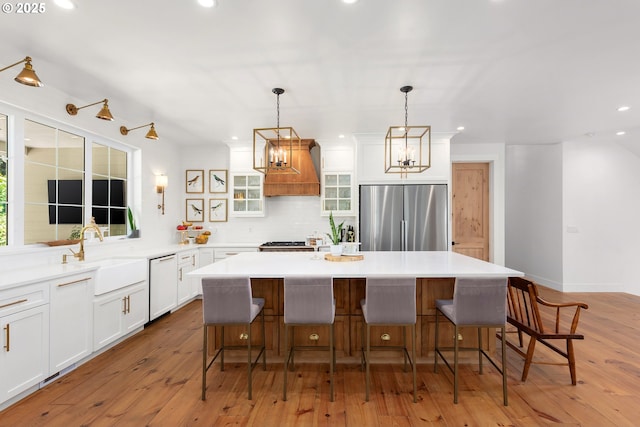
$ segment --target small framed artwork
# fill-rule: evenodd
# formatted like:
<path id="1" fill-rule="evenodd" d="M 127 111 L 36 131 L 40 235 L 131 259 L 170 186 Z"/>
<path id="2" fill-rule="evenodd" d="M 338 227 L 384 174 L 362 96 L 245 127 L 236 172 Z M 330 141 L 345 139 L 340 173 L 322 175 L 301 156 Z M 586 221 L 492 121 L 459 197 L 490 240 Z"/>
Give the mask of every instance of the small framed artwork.
<path id="1" fill-rule="evenodd" d="M 227 193 L 227 169 L 215 169 L 213 170 L 209 170 L 209 193 Z"/>
<path id="2" fill-rule="evenodd" d="M 186 193 L 204 193 L 204 170 L 186 170 Z"/>
<path id="3" fill-rule="evenodd" d="M 186 213 L 185 217 L 187 222 L 203 222 L 205 214 L 204 213 L 204 199 L 186 199 L 185 204 L 186 209 Z"/>
<path id="4" fill-rule="evenodd" d="M 214 198 L 209 200 L 209 222 L 227 222 L 228 199 L 218 199 Z"/>

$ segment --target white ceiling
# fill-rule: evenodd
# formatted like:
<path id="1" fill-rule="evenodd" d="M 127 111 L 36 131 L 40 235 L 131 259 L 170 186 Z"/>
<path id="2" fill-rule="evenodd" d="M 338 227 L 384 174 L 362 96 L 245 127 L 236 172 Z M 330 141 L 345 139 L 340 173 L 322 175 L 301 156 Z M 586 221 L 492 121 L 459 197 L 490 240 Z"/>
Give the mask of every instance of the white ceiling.
<path id="1" fill-rule="evenodd" d="M 453 140 L 519 143 L 549 143 L 578 138 L 588 133 L 603 137 L 625 129 L 627 138 L 640 134 L 640 23 L 640 0 L 362 0 L 350 6 L 338 0 L 220 0 L 217 8 L 205 9 L 194 0 L 73 0 L 78 8 L 67 12 L 46 1 L 46 11 L 38 15 L 2 14 L 0 36 L 5 44 L 0 55 L 0 68 L 30 54 L 36 71 L 45 84 L 88 104 L 107 97 L 117 126 L 131 127 L 154 121 L 160 138 L 174 143 L 199 144 L 230 142 L 232 135 L 249 142 L 253 128 L 276 126 L 276 98 L 270 89 L 281 86 L 287 92 L 280 97 L 281 126 L 293 126 L 302 138 L 336 139 L 338 135 L 385 133 L 387 126 L 404 124 L 404 97 L 399 88 L 407 84 L 415 87 L 409 95 L 409 125 L 432 125 L 433 132 L 455 132 L 458 125 L 466 128 Z M 626 113 L 616 112 L 619 104 L 633 107 Z"/>

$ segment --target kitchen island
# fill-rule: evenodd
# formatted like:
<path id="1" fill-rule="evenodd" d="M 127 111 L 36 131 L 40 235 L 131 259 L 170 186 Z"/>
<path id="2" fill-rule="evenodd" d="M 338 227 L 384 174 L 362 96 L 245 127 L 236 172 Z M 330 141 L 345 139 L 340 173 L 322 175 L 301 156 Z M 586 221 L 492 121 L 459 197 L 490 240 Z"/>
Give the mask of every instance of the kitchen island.
<path id="1" fill-rule="evenodd" d="M 319 276 L 328 274 L 334 278 L 334 293 L 336 301 L 335 333 L 337 357 L 343 361 L 358 361 L 360 356 L 362 315 L 360 308 L 360 300 L 365 297 L 366 277 L 416 277 L 417 318 L 417 352 L 420 360 L 431 361 L 433 355 L 435 323 L 435 300 L 452 298 L 455 277 L 502 277 L 523 276 L 522 272 L 452 252 L 439 251 L 435 252 L 360 252 L 364 260 L 336 262 L 325 260 L 323 252 L 259 252 L 241 253 L 193 271 L 189 275 L 197 278 L 241 275 L 251 277 L 253 296 L 265 298 L 265 318 L 267 325 L 267 349 L 272 361 L 281 355 L 283 347 L 283 277 L 290 275 Z M 400 327 L 372 327 L 372 346 L 396 346 L 402 342 L 402 332 Z M 320 327 L 296 327 L 296 342 L 314 346 L 327 345 L 328 331 Z M 241 345 L 247 334 L 243 327 L 227 327 L 225 339 L 230 345 Z M 473 346 L 477 341 L 476 329 L 462 330 L 458 338 L 462 346 Z M 453 330 L 448 324 L 443 323 L 442 345 L 449 345 Z M 219 345 L 219 329 L 211 328 L 210 351 Z M 491 349 L 496 345 L 492 334 L 488 330 L 482 340 Z M 389 352 L 392 361 L 402 361 L 401 353 Z M 252 337 L 260 337 L 257 328 Z"/>

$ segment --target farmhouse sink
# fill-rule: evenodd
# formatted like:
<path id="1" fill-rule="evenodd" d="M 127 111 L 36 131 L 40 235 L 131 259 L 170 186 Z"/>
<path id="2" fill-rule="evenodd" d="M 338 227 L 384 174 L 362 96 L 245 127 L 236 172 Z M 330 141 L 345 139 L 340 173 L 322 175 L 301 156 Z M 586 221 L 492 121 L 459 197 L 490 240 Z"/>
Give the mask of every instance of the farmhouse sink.
<path id="1" fill-rule="evenodd" d="M 91 266 L 97 266 L 95 281 L 95 295 L 100 295 L 128 286 L 132 284 L 147 280 L 147 259 L 111 258 L 92 262 L 88 262 L 84 265 Z"/>

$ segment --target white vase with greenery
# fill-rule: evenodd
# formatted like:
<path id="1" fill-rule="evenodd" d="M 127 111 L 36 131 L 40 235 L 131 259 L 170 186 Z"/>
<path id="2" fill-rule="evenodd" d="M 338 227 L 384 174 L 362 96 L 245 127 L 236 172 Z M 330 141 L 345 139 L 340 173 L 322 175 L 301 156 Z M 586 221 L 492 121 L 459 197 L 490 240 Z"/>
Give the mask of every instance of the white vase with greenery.
<path id="1" fill-rule="evenodd" d="M 342 232 L 344 221 L 337 226 L 336 226 L 331 211 L 329 219 L 329 222 L 331 230 L 331 233 L 326 233 L 330 240 L 331 241 L 330 250 L 331 255 L 337 256 L 341 256 L 342 252 L 342 246 L 341 242 Z"/>

